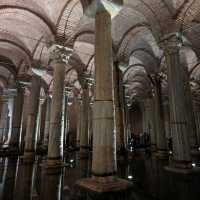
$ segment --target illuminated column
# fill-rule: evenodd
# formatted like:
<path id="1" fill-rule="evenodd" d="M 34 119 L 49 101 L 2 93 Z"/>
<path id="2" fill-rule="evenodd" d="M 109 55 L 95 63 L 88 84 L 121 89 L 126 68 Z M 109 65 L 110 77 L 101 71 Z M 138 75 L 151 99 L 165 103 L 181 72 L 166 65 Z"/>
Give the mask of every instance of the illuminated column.
<path id="1" fill-rule="evenodd" d="M 81 116 L 81 120 L 82 120 L 81 124 L 80 141 L 80 157 L 82 158 L 86 158 L 88 157 L 89 149 L 89 139 L 88 124 L 89 120 L 88 122 L 89 105 L 89 90 L 86 80 L 85 83 L 82 84 L 83 93 L 82 94 L 82 100 L 81 113 L 80 111 Z"/>
<path id="2" fill-rule="evenodd" d="M 163 43 L 163 47 L 165 55 L 167 66 L 168 75 L 168 79 L 170 110 L 170 121 L 172 137 L 173 145 L 173 160 L 172 165 L 167 168 L 168 170 L 182 172 L 186 172 L 192 167 L 191 162 L 190 147 L 189 140 L 187 115 L 184 83 L 183 74 L 182 72 L 183 68 L 180 63 L 180 59 L 179 50 L 180 49 L 179 44 L 180 40 L 176 34 L 168 36 L 168 38 L 164 38 Z"/>
<path id="3" fill-rule="evenodd" d="M 56 166 L 60 166 L 62 165 L 63 153 L 63 144 L 62 123 L 62 115 L 63 101 L 64 89 L 65 71 L 66 63 L 68 58 L 66 58 L 68 51 L 67 53 L 64 47 L 62 48 L 56 45 L 53 45 L 50 50 L 50 54 L 51 64 L 54 69 L 53 80 L 53 85 L 52 98 L 51 109 L 50 122 L 49 137 L 48 150 L 47 165 L 50 167 Z"/>
<path id="4" fill-rule="evenodd" d="M 195 154 L 196 153 L 197 153 L 199 145 L 198 144 L 200 141 L 198 138 L 197 127 L 195 120 L 195 117 L 193 104 L 191 91 L 190 80 L 189 74 L 187 66 L 186 67 L 183 63 L 182 68 L 183 66 L 183 71 L 182 69 L 184 83 L 185 93 L 186 109 L 187 115 L 186 113 L 187 121 L 188 131 L 190 140 L 190 144 L 191 152 Z"/>
<path id="5" fill-rule="evenodd" d="M 116 152 L 116 134 L 114 131 L 114 119 L 113 96 L 113 69 L 112 48 L 111 25 L 111 17 L 99 0 L 99 3 L 95 19 L 95 76 L 95 97 L 93 115 L 93 145 L 92 168 L 92 178 L 82 179 L 78 182 L 79 185 L 87 189 L 102 193 L 115 190 L 126 189 L 130 185 L 124 180 L 122 180 L 115 177 L 117 169 Z"/>
<path id="6" fill-rule="evenodd" d="M 123 152 L 125 149 L 125 144 L 124 131 L 123 114 L 122 105 L 122 101 L 120 98 L 120 90 L 122 86 L 122 82 L 121 78 L 122 74 L 120 72 L 118 68 L 118 64 L 116 62 L 113 68 L 113 76 L 114 94 L 114 108 L 115 124 L 116 138 L 117 152 Z"/>
<path id="7" fill-rule="evenodd" d="M 37 118 L 39 102 L 40 97 L 40 93 L 41 81 L 39 77 L 34 75 L 35 76 L 32 76 L 30 93 L 29 100 L 28 109 L 27 124 L 25 140 L 25 145 L 24 158 L 30 160 L 28 159 L 33 160 L 35 155 L 36 145 L 36 132 Z"/>
<path id="8" fill-rule="evenodd" d="M 43 136 L 41 130 L 41 122 L 42 112 L 42 108 L 44 103 L 44 99 L 41 97 L 40 96 L 39 102 L 38 113 L 37 118 L 36 133 L 37 142 L 37 146 L 40 146 L 42 144 Z"/>
<path id="9" fill-rule="evenodd" d="M 49 134 L 50 122 L 50 118 L 51 102 L 51 97 L 49 96 L 47 96 L 46 101 L 46 107 L 45 122 L 44 136 L 43 145 L 44 147 L 48 147 Z"/>
<path id="10" fill-rule="evenodd" d="M 24 89 L 23 89 L 19 86 L 18 85 L 17 92 L 16 96 L 14 96 L 14 105 L 13 110 L 12 127 L 11 136 L 9 144 L 11 148 L 13 148 L 17 150 L 19 150 L 20 135 L 21 129 L 22 114 L 23 110 L 24 94 Z"/>
<path id="11" fill-rule="evenodd" d="M 102 177 L 111 176 L 115 174 L 117 169 L 116 156 L 116 136 L 114 130 L 114 122 L 113 93 L 113 83 L 112 79 L 113 75 L 112 45 L 111 30 L 111 18 L 109 14 L 106 10 L 102 8 L 97 12 L 95 20 L 95 28 L 96 32 L 95 39 L 95 79 L 96 83 L 95 88 L 95 98 L 93 116 L 94 123 L 93 138 L 93 148 L 92 171 L 93 175 Z"/>
<path id="12" fill-rule="evenodd" d="M 155 86 L 155 92 L 154 97 L 155 105 L 155 109 L 156 133 L 157 133 L 156 136 L 157 154 L 158 158 L 163 159 L 168 158 L 167 143 L 166 135 L 165 132 L 164 115 L 164 110 L 162 102 L 162 92 L 161 83 L 161 79 L 160 77 L 156 77 L 154 78 Z"/>
<path id="13" fill-rule="evenodd" d="M 77 127 L 76 140 L 76 144 L 78 148 L 80 145 L 80 138 L 81 130 L 82 124 L 81 126 L 82 120 L 81 115 L 82 99 L 80 94 L 77 99 Z"/>

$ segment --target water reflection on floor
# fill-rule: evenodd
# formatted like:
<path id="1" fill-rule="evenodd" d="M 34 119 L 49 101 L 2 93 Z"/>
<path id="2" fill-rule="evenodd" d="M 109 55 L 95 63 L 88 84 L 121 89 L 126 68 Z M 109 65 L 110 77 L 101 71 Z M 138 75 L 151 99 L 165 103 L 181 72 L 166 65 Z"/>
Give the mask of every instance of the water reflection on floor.
<path id="1" fill-rule="evenodd" d="M 81 178 L 90 176 L 91 166 L 90 160 L 79 160 L 76 154 L 65 160 L 68 164 L 68 166 L 62 170 L 50 171 L 41 166 L 42 158 L 38 158 L 34 164 L 25 164 L 18 158 L 0 158 L 0 200 L 50 200 L 93 199 L 111 199 L 107 197 L 103 198 L 104 197 L 98 198 L 87 194 L 73 186 L 77 180 Z M 173 175 L 163 170 L 163 166 L 168 164 L 164 161 L 160 161 L 149 158 L 147 159 L 139 159 L 127 162 L 118 162 L 118 174 L 120 177 L 128 179 L 133 182 L 134 186 L 130 193 L 129 190 L 127 199 L 134 200 L 149 200 L 154 199 L 167 200 L 171 199 L 184 200 L 200 200 L 200 192 L 199 188 L 200 182 L 200 174 L 186 175 Z M 120 199 L 120 195 L 118 195 L 113 199 Z"/>

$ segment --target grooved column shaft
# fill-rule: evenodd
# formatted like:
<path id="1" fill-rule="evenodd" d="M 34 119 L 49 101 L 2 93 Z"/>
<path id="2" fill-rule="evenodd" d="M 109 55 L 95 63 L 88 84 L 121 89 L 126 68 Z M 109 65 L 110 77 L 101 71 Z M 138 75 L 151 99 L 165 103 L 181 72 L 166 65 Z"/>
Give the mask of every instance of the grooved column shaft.
<path id="1" fill-rule="evenodd" d="M 95 98 L 93 116 L 93 150 L 92 171 L 94 175 L 99 176 L 108 176 L 114 174 L 116 171 L 116 134 L 114 133 L 113 114 L 114 111 L 113 106 L 113 70 L 112 49 L 111 26 L 111 18 L 108 12 L 103 8 L 96 13 L 95 24 L 96 28 L 95 43 L 95 79 L 96 83 L 95 88 Z"/>

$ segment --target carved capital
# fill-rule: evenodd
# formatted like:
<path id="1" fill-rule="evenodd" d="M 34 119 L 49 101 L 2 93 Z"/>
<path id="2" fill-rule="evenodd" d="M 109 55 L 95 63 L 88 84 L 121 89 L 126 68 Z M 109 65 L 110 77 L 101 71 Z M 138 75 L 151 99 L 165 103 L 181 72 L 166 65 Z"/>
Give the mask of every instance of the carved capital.
<path id="1" fill-rule="evenodd" d="M 72 55 L 72 49 L 71 49 L 67 47 L 62 46 L 54 44 L 55 45 L 53 45 L 49 48 L 50 62 L 51 64 L 51 62 L 56 63 L 63 63 L 67 64 L 71 55 Z"/>
<path id="2" fill-rule="evenodd" d="M 167 35 L 162 38 L 160 42 L 160 46 L 165 52 L 170 54 L 175 53 L 177 53 L 182 46 L 182 36 L 178 33 L 174 33 Z"/>

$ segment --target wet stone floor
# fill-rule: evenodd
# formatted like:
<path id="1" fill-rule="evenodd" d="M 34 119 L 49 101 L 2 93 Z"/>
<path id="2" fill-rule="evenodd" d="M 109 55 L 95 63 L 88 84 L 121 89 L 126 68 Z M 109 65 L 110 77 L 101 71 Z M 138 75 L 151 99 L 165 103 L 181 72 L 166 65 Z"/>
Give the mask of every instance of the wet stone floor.
<path id="1" fill-rule="evenodd" d="M 80 188 L 74 183 L 81 178 L 89 177 L 91 169 L 91 160 L 81 160 L 78 158 L 78 154 L 73 153 L 65 159 L 67 166 L 61 170 L 47 171 L 41 163 L 44 161 L 42 157 L 38 157 L 34 164 L 26 164 L 20 159 L 16 157 L 0 158 L 0 200 L 77 200 L 111 200 L 109 199 L 118 200 L 174 200 L 172 199 L 181 200 L 200 200 L 200 177 L 199 173 L 188 175 L 173 174 L 164 170 L 163 167 L 167 165 L 167 161 L 160 161 L 153 159 L 150 157 L 142 158 L 138 158 L 127 162 L 123 161 L 118 162 L 118 176 L 133 182 L 133 188 L 129 189 L 126 193 L 109 193 L 105 195 L 100 195 L 86 191 Z"/>

